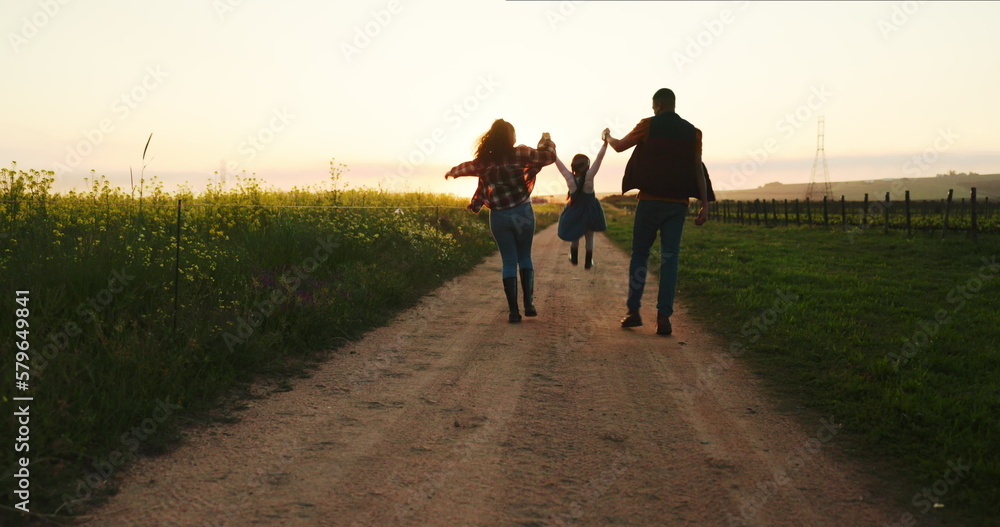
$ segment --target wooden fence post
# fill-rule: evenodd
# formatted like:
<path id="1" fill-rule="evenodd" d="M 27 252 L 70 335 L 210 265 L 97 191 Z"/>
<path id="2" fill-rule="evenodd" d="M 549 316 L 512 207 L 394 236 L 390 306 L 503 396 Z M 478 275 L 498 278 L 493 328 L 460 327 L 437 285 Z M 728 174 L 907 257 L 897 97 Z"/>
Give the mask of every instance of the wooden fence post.
<path id="1" fill-rule="evenodd" d="M 862 215 L 862 220 L 861 225 L 866 227 L 868 223 L 869 193 L 864 193 L 864 205 Z"/>
<path id="2" fill-rule="evenodd" d="M 784 224 L 786 227 L 789 226 L 789 215 L 788 202 L 787 198 L 785 199 L 784 200 Z"/>
<path id="3" fill-rule="evenodd" d="M 976 187 L 971 187 L 971 198 L 970 202 L 971 210 L 971 222 L 970 231 L 974 242 L 978 242 L 977 237 L 978 226 L 977 223 L 977 210 L 976 206 L 977 202 L 977 191 Z"/>
<path id="4" fill-rule="evenodd" d="M 943 239 L 949 227 L 949 220 L 950 210 L 952 202 L 953 196 L 953 189 L 949 189 L 944 211 L 943 216 L 943 226 L 941 235 Z"/>
<path id="5" fill-rule="evenodd" d="M 908 236 L 912 235 L 911 215 L 910 202 L 910 191 L 906 189 L 905 194 L 905 217 L 907 233 Z"/>
<path id="6" fill-rule="evenodd" d="M 890 208 L 891 204 L 890 197 L 890 192 L 886 192 L 885 196 L 884 211 L 884 233 L 888 234 L 890 227 Z"/>
<path id="7" fill-rule="evenodd" d="M 796 221 L 796 226 L 801 226 L 800 210 L 799 205 L 799 200 L 797 197 L 794 201 L 794 209 Z"/>
<path id="8" fill-rule="evenodd" d="M 842 195 L 841 200 L 842 226 L 846 226 L 846 208 L 845 197 L 846 196 Z"/>
<path id="9" fill-rule="evenodd" d="M 813 226 L 812 225 L 811 202 L 809 197 L 807 197 L 805 201 L 807 218 L 807 222 L 809 226 Z"/>
<path id="10" fill-rule="evenodd" d="M 828 215 L 828 196 L 824 194 L 823 199 L 823 214 L 824 226 L 829 226 Z"/>

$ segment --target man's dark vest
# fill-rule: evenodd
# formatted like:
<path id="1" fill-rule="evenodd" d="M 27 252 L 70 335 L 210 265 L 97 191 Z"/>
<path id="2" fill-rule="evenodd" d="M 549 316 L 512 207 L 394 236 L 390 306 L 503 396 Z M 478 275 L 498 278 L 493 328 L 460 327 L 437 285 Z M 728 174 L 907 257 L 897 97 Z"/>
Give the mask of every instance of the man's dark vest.
<path id="1" fill-rule="evenodd" d="M 650 118 L 650 126 L 646 140 L 637 144 L 628 162 L 622 182 L 622 193 L 635 189 L 654 196 L 665 198 L 685 199 L 691 197 L 700 198 L 697 181 L 699 162 L 696 128 L 673 112 L 663 112 Z M 705 169 L 709 200 L 714 201 L 714 194 L 707 179 L 709 173 Z"/>

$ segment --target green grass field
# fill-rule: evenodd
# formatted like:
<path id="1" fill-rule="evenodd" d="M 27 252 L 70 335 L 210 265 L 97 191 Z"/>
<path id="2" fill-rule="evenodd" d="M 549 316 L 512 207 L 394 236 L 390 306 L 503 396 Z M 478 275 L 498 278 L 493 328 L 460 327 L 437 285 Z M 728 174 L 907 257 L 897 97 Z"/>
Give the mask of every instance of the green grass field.
<path id="1" fill-rule="evenodd" d="M 345 190 L 334 187 L 275 191 L 252 179 L 241 179 L 233 189 L 210 187 L 198 195 L 185 191 L 169 194 L 154 183 L 144 189 L 145 196 L 112 188 L 96 177 L 87 191 L 61 195 L 51 193 L 51 172 L 4 170 L 0 177 L 0 286 L 0 325 L 14 329 L 16 318 L 24 318 L 28 356 L 2 352 L 6 374 L 12 375 L 17 360 L 30 368 L 29 390 L 23 393 L 4 383 L 4 429 L 16 431 L 13 396 L 32 395 L 30 428 L 31 511 L 66 516 L 77 513 L 88 498 L 114 491 L 106 482 L 134 456 L 165 451 L 176 439 L 177 422 L 210 418 L 222 395 L 266 374 L 281 386 L 324 353 L 382 323 L 448 279 L 465 272 L 496 250 L 488 225 L 488 212 L 475 215 L 464 210 L 468 200 L 420 193 L 393 194 L 372 190 Z M 3 489 L 16 489 L 14 462 L 23 454 L 5 447 L 0 454 Z M 557 206 L 536 207 L 538 229 L 557 219 Z M 0 516 L 16 519 L 14 494 L 5 491 Z M 18 314 L 15 291 L 27 291 L 26 312 Z M 177 245 L 178 200 L 182 200 L 179 249 Z M 9 345 L 15 338 L 13 329 L 1 333 Z"/>
<path id="2" fill-rule="evenodd" d="M 767 228 L 711 222 L 699 228 L 688 222 L 683 237 L 678 295 L 701 321 L 731 343 L 730 350 L 772 383 L 781 395 L 834 417 L 856 438 L 858 454 L 884 460 L 899 474 L 906 506 L 916 518 L 959 510 L 984 521 L 1000 512 L 1000 377 L 1000 264 L 1000 238 L 982 236 L 977 246 L 960 234 L 942 241 L 938 235 L 916 235 L 909 239 L 902 233 L 845 232 L 835 228 Z M 610 236 L 627 251 L 631 242 L 632 216 L 607 205 Z M 926 487 L 945 509 L 928 509 L 928 498 L 910 499 Z M 960 464 L 971 467 L 957 480 L 950 467 Z M 933 485 L 947 476 L 952 483 Z"/>

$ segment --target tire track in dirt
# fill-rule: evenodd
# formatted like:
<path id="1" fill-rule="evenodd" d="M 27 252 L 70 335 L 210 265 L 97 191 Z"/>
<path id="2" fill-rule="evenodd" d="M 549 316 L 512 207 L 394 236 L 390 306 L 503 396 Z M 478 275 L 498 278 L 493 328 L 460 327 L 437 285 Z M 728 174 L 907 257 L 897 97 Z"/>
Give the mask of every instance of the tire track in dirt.
<path id="1" fill-rule="evenodd" d="M 571 266 L 552 226 L 535 237 L 537 318 L 507 324 L 497 256 L 445 285 L 385 326 L 331 354 L 310 379 L 295 380 L 292 391 L 272 394 L 251 403 L 238 422 L 187 430 L 184 444 L 168 456 L 138 461 L 121 479 L 121 492 L 83 520 L 92 525 L 222 526 L 227 525 L 744 525 L 884 525 L 901 514 L 870 491 L 879 483 L 836 453 L 835 427 L 828 442 L 815 441 L 822 428 L 805 426 L 763 396 L 756 380 L 737 364 L 709 372 L 726 344 L 689 319 L 681 305 L 674 319 L 674 337 L 655 336 L 655 308 L 644 308 L 647 326 L 628 331 L 618 327 L 627 284 L 627 255 L 599 237 L 596 269 Z M 646 290 L 647 305 L 656 295 L 654 279 Z"/>

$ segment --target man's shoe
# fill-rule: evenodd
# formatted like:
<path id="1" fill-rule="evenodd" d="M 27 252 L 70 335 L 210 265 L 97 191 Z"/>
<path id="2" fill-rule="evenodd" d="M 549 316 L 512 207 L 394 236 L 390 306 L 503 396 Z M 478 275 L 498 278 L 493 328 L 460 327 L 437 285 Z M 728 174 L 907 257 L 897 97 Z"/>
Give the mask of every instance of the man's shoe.
<path id="1" fill-rule="evenodd" d="M 638 310 L 634 310 L 630 309 L 625 317 L 621 321 L 621 327 L 625 328 L 638 327 L 643 325 L 641 317 Z"/>
<path id="2" fill-rule="evenodd" d="M 669 316 L 658 312 L 657 319 L 657 327 L 656 334 L 661 335 L 671 335 L 672 331 L 672 326 L 670 321 Z"/>
<path id="3" fill-rule="evenodd" d="M 579 253 L 578 247 L 574 248 L 570 248 L 570 262 L 573 266 L 578 265 L 578 251 Z"/>
<path id="4" fill-rule="evenodd" d="M 587 250 L 585 254 L 585 269 L 591 269 L 593 266 L 593 251 L 592 251 Z"/>

